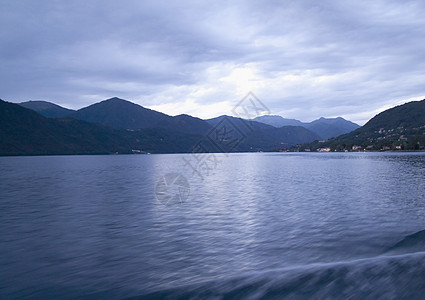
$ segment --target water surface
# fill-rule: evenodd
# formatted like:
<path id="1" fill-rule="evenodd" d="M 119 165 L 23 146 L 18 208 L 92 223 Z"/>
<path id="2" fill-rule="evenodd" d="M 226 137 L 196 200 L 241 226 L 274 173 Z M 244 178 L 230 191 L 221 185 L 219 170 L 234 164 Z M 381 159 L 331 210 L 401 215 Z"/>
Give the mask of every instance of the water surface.
<path id="1" fill-rule="evenodd" d="M 186 163 L 197 158 L 190 154 L 164 155 L 70 156 L 32 157 L 0 157 L 0 298 L 65 298 L 103 297 L 117 299 L 136 296 L 151 297 L 192 297 L 233 296 L 246 298 L 271 297 L 279 295 L 306 297 L 367 296 L 371 297 L 420 296 L 425 290 L 424 250 L 414 243 L 408 248 L 390 249 L 408 235 L 425 229 L 425 153 L 246 153 L 242 154 L 217 154 L 213 166 L 207 171 L 200 166 L 193 169 Z M 177 175 L 188 181 L 186 186 L 170 181 L 167 190 L 161 189 L 165 174 Z M 160 195 L 181 195 L 166 205 Z"/>

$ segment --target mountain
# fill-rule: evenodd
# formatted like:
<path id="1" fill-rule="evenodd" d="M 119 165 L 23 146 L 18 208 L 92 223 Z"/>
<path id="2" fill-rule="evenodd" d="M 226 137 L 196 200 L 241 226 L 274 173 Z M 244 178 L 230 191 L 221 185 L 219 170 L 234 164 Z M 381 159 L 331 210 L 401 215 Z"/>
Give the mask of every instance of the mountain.
<path id="1" fill-rule="evenodd" d="M 76 111 L 67 111 L 52 103 L 30 101 L 20 106 L 2 101 L 0 109 L 2 119 L 0 135 L 0 155 L 76 154 L 95 154 L 144 152 L 157 153 L 188 152 L 192 151 L 193 147 L 203 142 L 203 151 L 214 152 L 257 151 L 269 151 L 275 149 L 288 148 L 297 144 L 309 142 L 319 138 L 316 134 L 303 127 L 297 126 L 285 126 L 278 128 L 258 122 L 225 116 L 209 120 L 204 120 L 184 114 L 173 117 L 141 106 L 119 98 L 111 98 Z M 65 118 L 48 118 L 41 115 L 42 112 L 48 116 L 58 116 L 60 112 L 69 116 Z M 231 148 L 223 148 L 221 143 L 236 142 Z M 57 110 L 56 114 L 47 114 L 48 109 Z M 31 110 L 22 106 L 29 106 Z"/>
<path id="2" fill-rule="evenodd" d="M 266 151 L 288 149 L 296 145 L 310 143 L 341 132 L 350 131 L 357 125 L 341 118 L 329 119 L 322 118 L 309 123 L 303 123 L 297 120 L 285 119 L 279 116 L 266 116 L 258 118 L 261 122 L 225 116 L 204 120 L 184 114 L 176 116 L 171 116 L 152 110 L 122 99 L 114 97 L 75 111 L 69 110 L 45 101 L 30 101 L 17 105 L 2 101 L 1 106 L 0 155 L 66 154 L 94 154 L 146 152 L 157 153 L 190 152 L 194 147 L 202 144 L 203 152 Z M 280 124 L 302 124 L 302 126 L 287 125 L 276 127 Z M 274 123 L 275 127 L 262 122 Z M 59 117 L 66 114 L 66 118 Z"/>
<path id="3" fill-rule="evenodd" d="M 31 110 L 15 104 L 0 101 L 0 154 L 5 155 L 59 154 L 77 154 L 100 153 L 112 153 L 118 151 L 128 150 L 125 146 L 126 141 L 116 136 L 114 131 L 110 131 L 102 127 L 71 119 L 49 119 Z"/>
<path id="4" fill-rule="evenodd" d="M 286 144 L 291 145 L 303 144 L 307 140 L 311 141 L 318 140 L 319 136 L 314 132 L 302 126 L 285 126 L 278 128 L 275 132 L 275 136 L 279 138 L 281 141 L 280 145 L 284 145 Z"/>
<path id="5" fill-rule="evenodd" d="M 343 134 L 348 133 L 360 127 L 360 126 L 352 122 L 346 120 L 340 117 L 336 118 L 321 118 L 313 121 L 309 123 L 302 122 L 298 120 L 294 119 L 286 119 L 280 116 L 274 115 L 267 115 L 265 116 L 261 116 L 254 119 L 256 121 L 276 127 L 289 126 L 301 126 L 306 128 L 315 133 L 323 140 Z"/>
<path id="6" fill-rule="evenodd" d="M 128 101 L 115 97 L 114 97 L 78 110 L 71 116 L 77 119 L 83 120 L 88 122 L 101 124 L 107 126 L 118 129 L 136 129 L 154 127 L 158 120 L 170 118 L 170 116 L 153 110 L 148 109 Z"/>
<path id="7" fill-rule="evenodd" d="M 337 137 L 323 143 L 317 142 L 301 146 L 301 148 L 307 148 L 313 150 L 320 148 L 329 147 L 332 151 L 359 150 L 425 150 L 425 100 L 420 101 L 414 101 L 392 108 L 380 113 L 367 122 L 364 126 L 349 133 Z"/>
<path id="8" fill-rule="evenodd" d="M 216 126 L 225 119 L 229 120 L 237 125 L 238 128 L 245 129 L 249 129 L 250 131 L 254 130 L 255 131 L 259 130 L 261 131 L 274 130 L 276 127 L 252 120 L 249 120 L 235 117 L 231 116 L 223 115 L 221 116 L 205 120 L 207 122 L 212 126 Z"/>
<path id="9" fill-rule="evenodd" d="M 203 135 L 207 133 L 213 127 L 205 121 L 199 118 L 193 117 L 189 115 L 185 114 L 181 114 L 176 116 L 159 120 L 155 125 L 155 127 L 166 129 L 172 131 L 176 131 L 194 134 L 199 134 Z"/>
<path id="10" fill-rule="evenodd" d="M 358 132 L 367 133 L 373 132 L 382 128 L 387 131 L 392 129 L 403 128 L 404 130 L 422 127 L 425 125 L 425 100 L 421 101 L 414 101 L 401 105 L 392 108 L 380 113 L 373 118 L 364 125 Z"/>
<path id="11" fill-rule="evenodd" d="M 162 128 L 170 131 L 174 131 L 189 134 L 205 134 L 211 127 L 208 123 L 203 120 L 187 115 L 181 115 L 173 117 L 150 109 L 145 108 L 129 101 L 114 97 L 81 109 L 71 115 L 72 117 L 89 122 L 96 123 L 118 129 L 129 129 L 136 130 L 144 128 Z"/>
<path id="12" fill-rule="evenodd" d="M 19 103 L 21 106 L 35 111 L 46 117 L 53 118 L 61 118 L 66 117 L 70 115 L 76 111 L 69 109 L 65 108 L 53 103 L 45 101 L 29 101 L 25 102 Z"/>
<path id="13" fill-rule="evenodd" d="M 71 118 L 47 118 L 31 110 L 18 105 L 0 100 L 0 155 L 41 155 L 64 154 L 100 154 L 123 153 L 143 152 L 162 153 L 189 152 L 192 147 L 202 136 L 192 135 L 172 132 L 162 129 L 143 129 L 135 131 L 119 130 Z"/>
<path id="14" fill-rule="evenodd" d="M 238 149 L 241 151 L 269 151 L 275 149 L 289 148 L 291 146 L 313 141 L 320 138 L 316 134 L 301 126 L 285 126 L 278 128 L 260 122 L 247 120 L 229 116 L 221 116 L 219 117 L 207 120 L 208 123 L 213 126 L 213 130 L 218 129 L 224 125 L 226 125 L 230 134 L 243 137 Z"/>
<path id="15" fill-rule="evenodd" d="M 260 116 L 253 119 L 253 121 L 261 122 L 262 123 L 276 127 L 291 126 L 305 126 L 305 123 L 295 119 L 287 119 L 282 117 L 278 115 L 263 115 L 265 116 Z"/>
<path id="16" fill-rule="evenodd" d="M 316 133 L 324 140 L 329 138 L 336 137 L 343 134 L 351 132 L 356 129 L 360 127 L 360 126 L 350 121 L 345 120 L 341 117 L 335 118 L 325 118 L 321 118 L 313 121 L 305 125 L 306 128 Z"/>
<path id="17" fill-rule="evenodd" d="M 0 155 L 49 155 L 135 153 L 165 153 L 192 152 L 194 146 L 202 142 L 205 146 L 203 152 L 266 151 L 289 147 L 296 144 L 308 142 L 317 139 L 317 135 L 302 127 L 296 126 L 287 126 L 278 128 L 257 122 L 247 122 L 242 119 L 224 116 L 206 121 L 186 115 L 162 118 L 164 114 L 160 114 L 160 120 L 150 119 L 159 127 L 126 130 L 113 128 L 72 118 L 47 118 L 36 112 L 18 105 L 0 100 Z M 195 130 L 194 128 L 205 134 L 189 134 L 167 129 L 168 126 L 178 126 L 182 129 Z M 223 148 L 224 143 L 230 142 L 237 142 L 230 148 Z M 136 104 L 135 108 L 139 109 Z"/>

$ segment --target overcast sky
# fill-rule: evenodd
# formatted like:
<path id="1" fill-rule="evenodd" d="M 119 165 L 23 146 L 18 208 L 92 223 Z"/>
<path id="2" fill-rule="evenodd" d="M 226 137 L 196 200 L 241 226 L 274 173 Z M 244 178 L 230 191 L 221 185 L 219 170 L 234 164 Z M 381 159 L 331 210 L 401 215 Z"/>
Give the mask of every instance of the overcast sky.
<path id="1" fill-rule="evenodd" d="M 227 114 L 250 90 L 269 108 L 272 114 L 308 121 L 321 117 L 340 116 L 362 124 L 382 110 L 409 101 L 425 98 L 425 1 L 417 1 L 171 1 L 102 1 L 0 0 L 0 98 L 9 101 L 45 100 L 75 109 L 115 96 L 173 115 L 185 113 L 204 118 Z"/>

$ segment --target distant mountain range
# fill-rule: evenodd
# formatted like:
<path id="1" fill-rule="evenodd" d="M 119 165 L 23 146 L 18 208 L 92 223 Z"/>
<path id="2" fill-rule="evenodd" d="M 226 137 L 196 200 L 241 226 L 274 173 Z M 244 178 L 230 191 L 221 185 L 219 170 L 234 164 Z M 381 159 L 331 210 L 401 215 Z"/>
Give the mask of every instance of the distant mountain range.
<path id="1" fill-rule="evenodd" d="M 225 120 L 231 122 L 232 126 L 238 130 L 245 137 L 243 145 L 246 145 L 245 149 L 255 151 L 268 151 L 274 149 L 286 148 L 292 145 L 301 144 L 305 141 L 313 141 L 320 138 L 318 135 L 301 126 L 283 126 L 278 128 L 259 122 L 242 119 L 224 115 L 216 118 L 205 120 L 213 127 L 215 127 Z"/>
<path id="2" fill-rule="evenodd" d="M 159 128 L 142 129 L 135 131 L 130 131 L 112 128 L 71 118 L 47 118 L 31 110 L 18 105 L 0 100 L 0 155 L 41 155 L 64 154 L 100 154 L 158 152 L 163 153 L 188 152 L 191 148 L 201 137 L 197 135 L 183 134 L 176 132 L 172 132 Z"/>
<path id="3" fill-rule="evenodd" d="M 338 136 L 343 134 L 348 133 L 360 127 L 359 125 L 352 122 L 346 120 L 341 117 L 335 118 L 321 118 L 308 123 L 302 122 L 298 120 L 294 119 L 286 119 L 280 116 L 272 115 L 268 115 L 255 118 L 254 120 L 260 122 L 276 127 L 289 126 L 301 126 L 306 128 L 315 133 L 323 140 Z"/>
<path id="4" fill-rule="evenodd" d="M 208 141 L 204 146 L 204 151 L 219 152 L 223 150 L 211 136 L 218 136 L 219 127 L 225 125 L 227 137 L 220 140 L 227 141 L 230 137 L 238 142 L 229 151 L 268 151 L 283 148 L 287 148 L 297 144 L 310 142 L 320 138 L 317 134 L 301 126 L 283 126 L 278 128 L 255 121 L 249 121 L 227 116 L 222 116 L 214 119 L 204 120 L 187 115 L 170 116 L 141 106 L 119 98 L 111 98 L 78 110 L 71 110 L 46 101 L 31 101 L 15 104 L 0 100 L 0 155 L 37 155 L 60 154 L 99 154 L 122 153 L 162 153 L 189 152 L 201 141 Z"/>
<path id="5" fill-rule="evenodd" d="M 128 101 L 115 97 L 75 111 L 67 109 L 52 103 L 44 101 L 31 101 L 20 103 L 19 105 L 33 110 L 47 117 L 59 118 L 64 117 L 70 117 L 92 123 L 101 124 L 112 128 L 121 129 L 132 129 L 134 130 L 144 128 L 162 128 L 192 134 L 204 134 L 210 129 L 209 125 L 201 119 L 192 117 L 187 115 L 181 115 L 173 117 L 153 110 L 148 109 Z"/>
<path id="6" fill-rule="evenodd" d="M 347 134 L 342 135 L 324 142 L 317 141 L 298 147 L 302 151 L 306 150 L 314 151 L 326 149 L 326 151 L 358 151 L 369 150 L 373 151 L 382 150 L 425 150 L 425 100 L 420 101 L 414 101 L 392 108 L 380 113 L 367 122 L 364 126 L 353 131 Z"/>
<path id="7" fill-rule="evenodd" d="M 342 118 L 328 119 L 322 118 L 309 123 L 304 123 L 297 120 L 285 119 L 279 116 L 265 116 L 252 120 L 248 120 L 227 116 L 204 120 L 187 115 L 172 116 L 146 108 L 123 99 L 114 97 L 78 110 L 71 110 L 46 101 L 31 101 L 15 104 L 0 100 L 0 155 L 78 154 L 143 153 L 162 153 L 189 152 L 203 140 L 203 151 L 214 152 L 224 151 L 214 139 L 234 144 L 228 151 L 268 151 L 288 149 L 297 145 L 318 141 L 341 132 L 347 132 L 359 126 Z"/>

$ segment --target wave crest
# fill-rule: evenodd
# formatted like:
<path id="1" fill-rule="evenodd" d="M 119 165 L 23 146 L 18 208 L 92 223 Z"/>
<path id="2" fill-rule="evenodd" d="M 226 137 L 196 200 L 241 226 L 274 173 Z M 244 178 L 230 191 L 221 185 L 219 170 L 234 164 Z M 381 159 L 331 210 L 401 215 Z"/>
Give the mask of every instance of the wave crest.
<path id="1" fill-rule="evenodd" d="M 158 291 L 134 298 L 153 299 L 221 299 L 232 298 L 255 299 L 280 299 L 284 297 L 293 299 L 354 298 L 368 298 L 379 299 L 400 298 L 421 299 L 425 293 L 425 252 L 392 256 L 385 256 L 335 263 L 317 264 L 253 274 L 230 279 L 207 282 L 165 290 Z"/>

